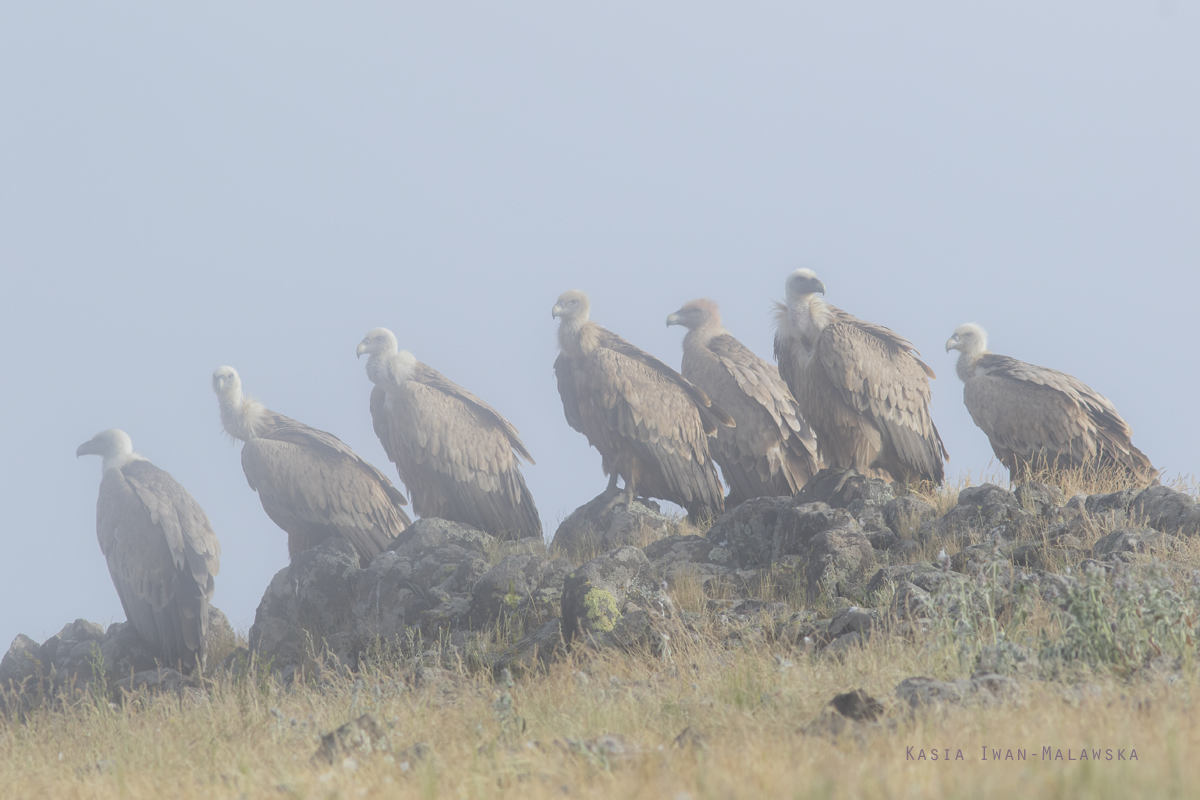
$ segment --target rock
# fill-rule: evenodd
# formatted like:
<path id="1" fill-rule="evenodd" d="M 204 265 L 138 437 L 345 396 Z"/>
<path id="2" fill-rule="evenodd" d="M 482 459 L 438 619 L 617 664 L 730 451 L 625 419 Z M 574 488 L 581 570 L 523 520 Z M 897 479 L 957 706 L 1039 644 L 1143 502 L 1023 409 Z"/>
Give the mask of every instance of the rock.
<path id="1" fill-rule="evenodd" d="M 893 546 L 900 542 L 895 532 L 890 529 L 885 527 L 875 531 L 865 533 L 874 550 L 887 551 Z"/>
<path id="2" fill-rule="evenodd" d="M 856 721 L 873 721 L 882 716 L 884 709 L 883 705 L 860 688 L 850 692 L 837 695 L 831 700 L 831 704 L 838 713 L 847 718 Z"/>
<path id="3" fill-rule="evenodd" d="M 846 476 L 842 470 L 827 469 L 820 472 L 808 481 L 795 500 L 801 504 L 821 502 L 833 507 L 848 509 L 856 519 L 866 518 L 882 520 L 882 510 L 895 496 L 893 485 L 883 480 L 867 478 L 859 475 Z"/>
<path id="4" fill-rule="evenodd" d="M 656 503 L 645 504 L 637 500 L 628 507 L 620 501 L 606 511 L 605 507 L 614 496 L 606 491 L 574 511 L 558 527 L 551 545 L 552 550 L 573 557 L 586 557 L 620 547 L 666 536 L 670 531 L 672 521 L 661 513 Z"/>
<path id="5" fill-rule="evenodd" d="M 186 679 L 180 672 L 169 668 L 159 668 L 139 672 L 116 682 L 114 690 L 114 699 L 121 699 L 125 693 L 142 692 L 153 694 L 171 694 L 180 697 L 184 692 L 186 684 Z"/>
<path id="6" fill-rule="evenodd" d="M 900 621 L 920 619 L 929 616 L 933 605 L 930 592 L 905 579 L 896 588 L 889 611 L 891 618 Z"/>
<path id="7" fill-rule="evenodd" d="M 1093 516 L 1116 515 L 1123 520 L 1138 492 L 1135 488 L 1127 488 L 1117 492 L 1087 496 L 1084 506 L 1086 513 Z"/>
<path id="8" fill-rule="evenodd" d="M 903 539 L 911 539 L 916 536 L 922 524 L 937 519 L 937 512 L 933 505 L 913 495 L 904 495 L 891 500 L 883 507 L 883 518 L 885 525 Z"/>
<path id="9" fill-rule="evenodd" d="M 848 633 L 856 632 L 868 637 L 878 623 L 878 613 L 873 609 L 861 609 L 856 606 L 842 608 L 835 612 L 829 623 L 828 636 L 835 639 Z"/>
<path id="10" fill-rule="evenodd" d="M 808 599 L 812 603 L 824 592 L 830 595 L 852 597 L 860 593 L 868 572 L 874 565 L 874 551 L 866 537 L 854 528 L 834 528 L 817 534 L 810 539 L 806 574 Z"/>
<path id="11" fill-rule="evenodd" d="M 758 574 L 756 570 L 738 570 L 729 550 L 718 546 L 706 537 L 692 535 L 688 536 L 674 535 L 655 541 L 643 548 L 658 577 L 672 587 L 685 577 L 699 582 L 706 591 L 713 589 L 715 584 L 719 584 L 723 590 L 733 590 L 743 595 L 750 591 L 750 584 Z"/>
<path id="12" fill-rule="evenodd" d="M 1009 642 L 1002 642 L 998 644 L 985 646 L 980 652 L 977 662 L 977 673 L 991 673 L 999 675 L 1033 677 L 1037 675 L 1039 664 L 1037 655 L 1023 646 Z"/>
<path id="13" fill-rule="evenodd" d="M 391 748 L 390 742 L 382 724 L 372 714 L 364 714 L 358 718 L 344 724 L 334 731 L 324 735 L 318 748 L 312 757 L 312 762 L 330 764 L 339 763 L 346 757 L 366 757 L 379 752 L 389 752 Z"/>
<path id="14" fill-rule="evenodd" d="M 674 610 L 670 600 L 660 589 L 653 569 L 641 548 L 626 546 L 593 559 L 566 576 L 562 597 L 562 633 L 567 644 L 580 643 L 595 647 L 617 646 L 628 649 L 657 642 L 655 630 L 663 619 L 672 615 Z"/>
<path id="15" fill-rule="evenodd" d="M 423 517 L 415 522 L 391 542 L 388 549 L 406 557 L 415 558 L 437 547 L 445 545 L 455 545 L 474 552 L 482 556 L 494 545 L 496 539 L 489 534 L 465 524 L 433 517 Z"/>
<path id="16" fill-rule="evenodd" d="M 947 538 L 961 547 L 978 542 L 989 534 L 1012 540 L 1031 525 L 1035 515 L 1021 506 L 1015 495 L 993 484 L 985 484 L 964 489 L 960 492 L 957 505 L 931 526 L 922 526 L 922 536 L 927 539 L 931 533 Z"/>
<path id="17" fill-rule="evenodd" d="M 1013 679 L 996 674 L 978 674 L 969 679 L 960 679 L 952 682 L 940 681 L 926 677 L 914 677 L 903 680 L 895 689 L 896 695 L 913 708 L 930 707 L 953 704 L 976 704 L 989 705 L 1014 698 L 1019 694 L 1019 687 Z"/>
<path id="18" fill-rule="evenodd" d="M 42 674 L 42 663 L 39 658 L 40 646 L 31 638 L 24 634 L 17 634 L 0 663 L 0 689 L 4 692 L 19 692 L 26 689 L 33 689 L 36 681 Z"/>
<path id="19" fill-rule="evenodd" d="M 504 669 L 509 669 L 513 675 L 519 676 L 535 669 L 544 669 L 566 652 L 562 632 L 562 618 L 555 617 L 521 640 L 497 658 L 493 665 L 493 670 L 498 674 Z"/>
<path id="20" fill-rule="evenodd" d="M 482 576 L 472 589 L 469 622 L 474 629 L 503 620 L 518 620 L 529 629 L 535 629 L 560 613 L 562 589 L 565 577 L 571 570 L 571 563 L 564 557 L 551 561 L 534 554 L 517 554 L 508 556 Z"/>
<path id="21" fill-rule="evenodd" d="M 1022 507 L 1036 515 L 1045 516 L 1051 516 L 1057 508 L 1066 505 L 1066 499 L 1059 487 L 1039 482 L 1030 482 L 1019 485 L 1013 493 L 1017 501 Z"/>
<path id="22" fill-rule="evenodd" d="M 890 546 L 887 551 L 890 558 L 894 561 L 902 561 L 916 558 L 920 556 L 923 548 L 921 544 L 914 539 L 903 539 Z"/>
<path id="23" fill-rule="evenodd" d="M 137 631 L 131 622 L 124 622 L 111 624 L 101 648 L 106 670 L 116 678 L 127 678 L 156 669 L 157 665 L 155 654 Z"/>
<path id="24" fill-rule="evenodd" d="M 353 661 L 357 654 L 356 643 L 345 641 L 344 634 L 354 630 L 354 579 L 359 570 L 359 557 L 352 545 L 343 539 L 328 539 L 314 547 L 297 554 L 290 565 L 276 573 L 259 604 L 249 635 L 249 646 L 261 665 L 270 664 L 273 670 L 283 670 L 303 664 L 311 649 L 319 653 L 328 645 L 338 646 L 340 660 Z M 332 637 L 342 635 L 335 643 Z"/>
<path id="25" fill-rule="evenodd" d="M 1147 488 L 1137 495 L 1128 508 L 1130 519 L 1165 533 L 1192 536 L 1200 534 L 1200 507 L 1192 497 L 1160 485 L 1156 484 Z"/>
<path id="26" fill-rule="evenodd" d="M 1091 550 L 1092 558 L 1109 561 L 1118 560 L 1130 560 L 1138 554 L 1147 554 L 1164 559 L 1176 545 L 1174 537 L 1155 529 L 1142 527 L 1117 530 L 1110 533 L 1096 541 Z"/>
<path id="27" fill-rule="evenodd" d="M 793 498 L 775 497 L 747 500 L 719 517 L 705 536 L 720 550 L 730 554 L 730 561 L 725 565 L 743 568 L 759 568 L 768 565 L 777 554 L 777 542 L 783 531 L 800 525 Z"/>
<path id="28" fill-rule="evenodd" d="M 467 627 L 471 610 L 472 590 L 489 570 L 485 555 L 496 544 L 493 536 L 462 524 L 435 518 L 423 518 L 405 531 L 404 540 L 376 558 L 352 577 L 354 632 L 362 641 L 399 639 L 419 632 L 425 639 L 435 639 L 444 633 Z"/>

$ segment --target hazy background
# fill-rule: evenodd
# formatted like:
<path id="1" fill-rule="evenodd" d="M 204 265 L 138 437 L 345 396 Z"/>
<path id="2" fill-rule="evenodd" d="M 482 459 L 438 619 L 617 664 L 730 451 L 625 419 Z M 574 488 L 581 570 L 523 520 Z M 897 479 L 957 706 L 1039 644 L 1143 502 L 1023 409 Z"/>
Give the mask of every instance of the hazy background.
<path id="1" fill-rule="evenodd" d="M 224 548 L 214 603 L 245 628 L 271 576 L 287 563 L 285 534 L 269 521 L 242 475 L 237 447 L 221 431 L 210 374 L 228 363 L 266 406 L 333 433 L 394 476 L 369 422 L 369 382 L 354 347 L 371 326 L 390 326 L 405 347 L 509 416 L 539 463 L 524 471 L 550 536 L 562 517 L 605 487 L 598 454 L 565 423 L 551 370 L 557 347 L 549 308 L 565 288 L 587 289 L 597 320 L 677 366 L 682 331 L 664 327 L 665 315 L 699 295 L 719 301 L 729 330 L 769 358 L 771 308 L 789 271 L 807 265 L 825 279 L 830 302 L 910 337 L 936 372 L 933 414 L 951 454 L 949 475 L 988 472 L 992 452 L 966 412 L 945 339 L 964 320 L 984 324 L 996 351 L 1073 373 L 1111 398 L 1133 428 L 1135 442 L 1170 476 L 1197 470 L 1196 268 L 1200 258 L 1200 12 L 1194 4 L 1088 2 L 993 4 L 768 4 L 434 4 L 397 10 L 394 4 L 6 4 L 0 11 L 0 336 L 4 356 L 0 416 L 6 421 L 0 482 L 4 578 L 0 583 L 0 651 L 20 631 L 40 640 L 77 616 L 107 623 L 124 618 L 94 534 L 99 458 L 74 459 L 75 448 L 102 428 L 124 427 L 138 451 L 175 476 L 205 507 Z"/>

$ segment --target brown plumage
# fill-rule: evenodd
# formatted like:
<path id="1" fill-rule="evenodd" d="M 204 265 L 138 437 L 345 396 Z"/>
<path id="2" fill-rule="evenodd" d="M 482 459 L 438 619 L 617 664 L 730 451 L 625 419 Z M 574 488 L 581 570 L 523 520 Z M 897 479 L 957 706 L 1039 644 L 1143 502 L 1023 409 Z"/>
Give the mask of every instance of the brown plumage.
<path id="1" fill-rule="evenodd" d="M 551 313 L 561 320 L 558 332 L 560 352 L 554 367 L 566 419 L 573 428 L 581 432 L 602 455 L 602 470 L 610 476 L 609 491 L 615 490 L 618 475 L 624 480 L 626 503 L 640 495 L 668 500 L 686 508 L 691 516 L 719 513 L 723 508 L 723 491 L 708 449 L 708 435 L 716 431 L 718 424 L 733 426 L 735 421 L 702 391 L 659 360 L 589 320 L 589 300 L 583 292 L 569 291 L 560 296 Z"/>
<path id="2" fill-rule="evenodd" d="M 692 300 L 667 318 L 667 325 L 683 325 L 689 329 L 683 340 L 682 375 L 708 395 L 738 422 L 735 428 L 720 426 L 708 446 L 731 489 L 725 505 L 732 506 L 752 497 L 795 495 L 819 468 L 816 440 L 776 367 L 755 355 L 722 326 L 718 307 L 709 299 Z"/>
<path id="3" fill-rule="evenodd" d="M 249 484 L 258 494 L 264 509 L 270 518 L 288 534 L 289 559 L 331 537 L 343 538 L 355 548 L 364 567 L 412 522 L 401 508 L 408 501 L 386 476 L 333 435 L 264 408 L 261 403 L 242 395 L 239 375 L 230 367 L 219 367 L 213 374 L 213 387 L 219 399 L 223 426 L 229 435 L 244 442 L 241 460 Z"/>
<path id="4" fill-rule="evenodd" d="M 358 355 L 369 354 L 366 371 L 374 385 L 370 406 L 375 431 L 411 495 L 415 512 L 423 516 L 447 519 L 473 526 L 502 538 L 542 537 L 542 528 L 537 510 L 519 467 L 519 457 L 534 464 L 515 427 L 488 404 L 399 348 L 395 336 L 384 327 L 370 331 L 358 347 Z"/>
<path id="5" fill-rule="evenodd" d="M 1084 467 L 1120 468 L 1140 480 L 1150 480 L 1156 473 L 1147 457 L 1131 443 L 1131 429 L 1110 401 L 1071 375 L 987 351 L 987 331 L 970 322 L 958 327 L 946 345 L 947 351 L 960 350 L 956 371 L 964 383 L 964 402 L 977 426 L 985 432 L 998 459 L 1007 467 L 1014 482 L 1028 477 L 1031 471 L 1043 468 L 1056 469 Z"/>
<path id="6" fill-rule="evenodd" d="M 864 473 L 880 469 L 901 483 L 926 480 L 942 483 L 944 476 L 943 460 L 949 458 L 929 412 L 931 369 L 916 357 L 912 344 L 885 327 L 866 322 L 824 302 L 816 293 L 824 294 L 824 285 L 810 269 L 793 271 L 785 284 L 787 303 L 777 305 L 775 352 L 780 371 L 806 419 L 815 431 L 820 452 L 827 467 Z"/>
<path id="7" fill-rule="evenodd" d="M 170 666 L 199 664 L 202 670 L 206 662 L 209 606 L 215 587 L 214 576 L 219 572 L 220 546 L 204 510 L 173 477 L 133 452 L 129 436 L 117 428 L 101 432 L 77 449 L 77 456 L 92 454 L 103 456 L 102 477 L 97 505 L 97 536 L 127 618 L 160 659 Z"/>

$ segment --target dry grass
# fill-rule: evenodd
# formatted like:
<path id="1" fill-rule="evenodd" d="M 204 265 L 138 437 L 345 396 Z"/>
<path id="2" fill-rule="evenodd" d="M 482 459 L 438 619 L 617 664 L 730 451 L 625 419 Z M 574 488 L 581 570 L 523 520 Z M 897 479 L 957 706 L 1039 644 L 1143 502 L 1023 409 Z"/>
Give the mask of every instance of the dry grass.
<path id="1" fill-rule="evenodd" d="M 206 699 L 136 697 L 118 707 L 85 696 L 58 710 L 38 709 L 21 721 L 0 719 L 0 784 L 5 798 L 444 797 L 458 798 L 627 797 L 631 798 L 1191 796 L 1200 781 L 1200 761 L 1186 756 L 1200 745 L 1196 664 L 1190 655 L 1170 678 L 1104 663 L 1072 664 L 1057 681 L 1025 680 L 1019 701 L 986 707 L 955 707 L 913 714 L 892 693 L 899 681 L 916 674 L 951 680 L 969 675 L 979 647 L 1002 639 L 1035 645 L 1064 639 L 1064 621 L 1053 605 L 1037 597 L 967 636 L 960 620 L 936 616 L 929 631 L 910 639 L 875 635 L 863 646 L 834 656 L 760 637 L 757 643 L 728 648 L 720 643 L 724 621 L 708 609 L 715 592 L 685 578 L 670 587 L 677 608 L 700 615 L 694 638 L 675 636 L 669 657 L 624 653 L 576 654 L 509 687 L 436 655 L 378 657 L 357 675 L 284 690 L 267 677 L 218 677 Z M 389 725 L 392 754 L 354 757 L 353 763 L 318 764 L 310 761 L 322 734 L 366 712 Z M 833 695 L 860 687 L 885 702 L 885 721 L 835 737 L 802 733 L 807 724 L 827 713 Z M 1183 582 L 1200 563 L 1200 539 L 1181 542 L 1165 572 Z M 762 598 L 804 607 L 804 587 L 773 575 L 762 585 Z M 605 754 L 587 746 L 599 736 L 619 736 L 625 751 Z M 1113 761 L 1066 761 L 1083 748 L 1113 751 Z M 992 749 L 1024 753 L 1024 761 L 993 761 Z M 676 745 L 685 728 L 700 736 L 700 743 Z M 431 754 L 418 760 L 409 748 L 422 741 Z M 1042 760 L 1043 746 L 1062 753 L 1063 760 Z M 937 495 L 939 508 L 957 494 L 953 488 Z M 422 669 L 413 659 L 423 659 L 449 669 Z M 510 637 L 497 630 L 496 646 Z"/>

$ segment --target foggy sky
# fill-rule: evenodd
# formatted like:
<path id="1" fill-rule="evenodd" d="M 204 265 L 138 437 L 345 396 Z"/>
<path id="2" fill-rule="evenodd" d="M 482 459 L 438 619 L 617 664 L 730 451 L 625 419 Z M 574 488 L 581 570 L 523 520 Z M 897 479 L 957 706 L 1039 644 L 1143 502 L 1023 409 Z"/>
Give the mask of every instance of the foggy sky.
<path id="1" fill-rule="evenodd" d="M 1194 3 L 1013 3 L 983 9 L 959 4 L 534 4 L 199 4 L 11 5 L 0 12 L 0 333 L 5 360 L 0 415 L 7 423 L 0 490 L 6 580 L 0 582 L 0 649 L 21 631 L 41 640 L 78 616 L 106 624 L 125 619 L 94 535 L 100 459 L 72 456 L 99 429 L 123 427 L 139 452 L 179 480 L 207 510 L 224 549 L 214 602 L 244 629 L 273 574 L 287 564 L 286 535 L 268 519 L 240 470 L 239 449 L 222 433 L 210 373 L 228 363 L 265 406 L 335 434 L 394 477 L 369 420 L 370 383 L 353 350 L 368 329 L 387 325 L 413 354 L 492 404 L 518 427 L 537 464 L 524 470 L 547 530 L 606 486 L 598 455 L 564 420 L 551 369 L 557 351 L 551 304 L 568 287 L 590 292 L 594 319 L 677 367 L 682 331 L 664 327 L 665 316 L 696 296 L 716 299 L 729 329 L 765 358 L 771 354 L 770 309 L 791 269 L 811 267 L 827 284 L 827 301 L 911 339 L 935 371 L 933 414 L 950 454 L 949 477 L 996 472 L 986 438 L 970 421 L 944 340 L 963 321 L 982 323 L 995 351 L 1072 373 L 1110 398 L 1134 429 L 1134 441 L 1168 477 L 1197 471 L 1195 315 L 1200 233 L 1200 12 Z"/>

